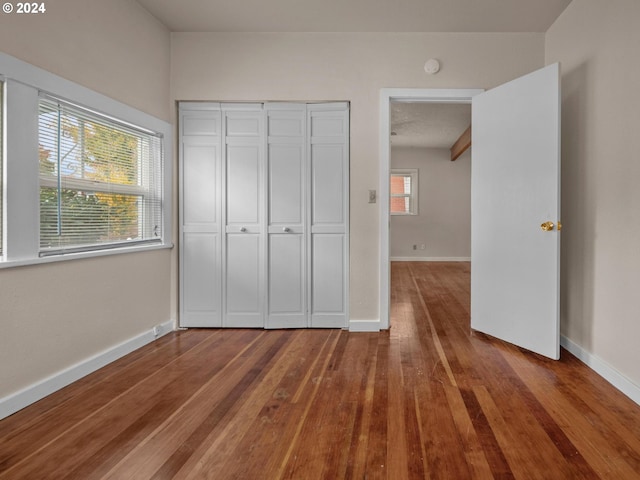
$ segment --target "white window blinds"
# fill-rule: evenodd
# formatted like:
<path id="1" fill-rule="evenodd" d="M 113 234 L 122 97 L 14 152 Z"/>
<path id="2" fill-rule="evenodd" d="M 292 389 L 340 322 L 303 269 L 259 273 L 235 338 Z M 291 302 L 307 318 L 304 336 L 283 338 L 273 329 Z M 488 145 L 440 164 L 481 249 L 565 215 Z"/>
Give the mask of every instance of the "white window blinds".
<path id="1" fill-rule="evenodd" d="M 159 135 L 52 97 L 44 95 L 40 97 L 39 105 L 40 219 L 40 256 L 117 247 L 142 242 L 162 242 L 162 147 Z"/>

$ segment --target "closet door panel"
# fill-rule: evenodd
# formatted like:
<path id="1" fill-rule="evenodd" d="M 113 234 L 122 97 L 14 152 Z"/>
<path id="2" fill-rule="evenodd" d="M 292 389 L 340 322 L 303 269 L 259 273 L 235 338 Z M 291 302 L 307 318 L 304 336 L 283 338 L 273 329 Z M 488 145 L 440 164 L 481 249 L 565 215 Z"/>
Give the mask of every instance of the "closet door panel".
<path id="1" fill-rule="evenodd" d="M 179 169 L 179 215 L 180 323 L 181 327 L 219 327 L 222 323 L 222 279 L 221 266 L 222 260 L 221 223 L 222 207 L 221 168 L 221 113 L 219 104 L 186 102 L 179 105 L 180 124 Z"/>
<path id="2" fill-rule="evenodd" d="M 223 105 L 225 140 L 225 257 L 225 283 L 223 287 L 225 302 L 225 315 L 223 326 L 232 328 L 245 327 L 264 327 L 265 257 L 264 201 L 264 158 L 263 113 L 261 105 Z"/>
<path id="3" fill-rule="evenodd" d="M 305 137 L 306 104 L 267 104 L 265 107 L 267 115 L 268 225 L 268 263 L 267 328 L 303 328 L 308 326 L 307 298 L 306 229 L 306 194 Z"/>
<path id="4" fill-rule="evenodd" d="M 218 182 L 219 147 L 212 145 L 195 145 L 185 144 L 183 148 L 183 158 L 187 160 L 183 162 L 183 183 L 189 187 L 184 189 L 182 202 L 183 212 L 183 222 L 187 225 L 200 224 L 218 225 L 218 210 L 216 190 L 215 186 Z"/>
<path id="5" fill-rule="evenodd" d="M 275 111 L 269 118 L 268 135 L 273 138 L 282 137 L 298 137 L 302 138 L 305 134 L 304 129 L 304 118 L 299 116 L 296 111 L 292 114 L 286 111 L 284 113 Z M 301 110 L 306 108 L 303 104 L 300 109 Z"/>
<path id="6" fill-rule="evenodd" d="M 276 234 L 270 237 L 269 254 L 270 261 L 269 276 L 269 328 L 297 328 L 306 327 L 306 314 L 304 302 L 304 291 L 306 284 L 304 261 L 304 238 L 301 234 L 283 235 Z"/>
<path id="7" fill-rule="evenodd" d="M 261 128 L 260 130 L 261 119 L 250 113 L 238 112 L 233 112 L 227 115 L 226 129 L 227 137 L 259 137 Z"/>
<path id="8" fill-rule="evenodd" d="M 311 105 L 312 113 L 310 134 L 313 140 L 323 143 L 334 143 L 342 144 L 348 133 L 348 117 L 340 114 L 346 109 L 346 104 L 335 104 L 335 110 L 330 104 L 320 105 Z"/>
<path id="9" fill-rule="evenodd" d="M 257 224 L 260 220 L 260 210 L 261 206 L 260 197 L 260 154 L 258 146 L 227 145 L 227 194 L 226 198 L 227 216 L 227 224 Z"/>
<path id="10" fill-rule="evenodd" d="M 348 252 L 349 241 L 348 226 L 349 165 L 348 160 L 348 104 L 319 104 L 309 106 L 308 122 L 309 126 L 309 136 L 308 140 L 311 172 L 311 193 L 310 197 L 311 225 L 310 255 L 311 271 L 311 305 L 310 326 L 320 328 L 338 328 L 347 326 L 348 318 L 348 267 L 349 263 Z"/>
<path id="11" fill-rule="evenodd" d="M 253 234 L 228 234 L 227 239 L 226 311 L 227 313 L 226 326 L 233 327 L 263 327 L 261 312 L 262 304 L 261 298 L 262 292 L 260 281 L 260 236 Z"/>
<path id="12" fill-rule="evenodd" d="M 221 326 L 220 303 L 220 290 L 219 273 L 220 267 L 218 259 L 219 245 L 219 235 L 210 233 L 185 233 L 183 237 L 183 252 L 182 261 L 185 274 L 182 279 L 184 292 L 182 300 L 184 305 L 181 326 L 200 326 L 217 327 Z"/>
<path id="13" fill-rule="evenodd" d="M 314 227 L 325 225 L 344 226 L 344 216 L 345 186 L 344 182 L 345 160 L 342 145 L 311 145 L 312 171 L 312 219 Z"/>
<path id="14" fill-rule="evenodd" d="M 281 224 L 294 225 L 302 225 L 304 201 L 303 192 L 303 147 L 299 145 L 269 145 L 269 204 L 270 226 Z"/>
<path id="15" fill-rule="evenodd" d="M 312 308 L 314 316 L 312 326 L 327 327 L 344 327 L 345 298 L 344 294 L 345 262 L 344 254 L 345 250 L 344 235 L 338 234 L 317 234 L 313 236 L 312 283 L 313 287 Z"/>
<path id="16" fill-rule="evenodd" d="M 183 137 L 194 137 L 198 136 L 215 137 L 219 137 L 221 132 L 220 125 L 220 120 L 219 116 L 213 116 L 207 111 L 199 111 L 195 110 L 182 117 L 181 130 Z M 190 108 L 187 104 L 183 110 Z"/>

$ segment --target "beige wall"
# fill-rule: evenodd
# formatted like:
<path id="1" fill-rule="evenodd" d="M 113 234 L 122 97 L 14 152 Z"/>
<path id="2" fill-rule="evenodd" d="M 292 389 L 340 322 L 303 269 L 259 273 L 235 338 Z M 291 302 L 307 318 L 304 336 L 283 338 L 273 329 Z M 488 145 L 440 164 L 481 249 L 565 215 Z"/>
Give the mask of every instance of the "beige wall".
<path id="1" fill-rule="evenodd" d="M 471 155 L 469 149 L 453 163 L 449 149 L 431 148 L 391 147 L 391 168 L 415 168 L 419 169 L 418 215 L 391 216 L 390 229 L 390 257 L 470 258 L 471 224 Z M 411 249 L 414 244 L 418 245 L 418 250 Z M 425 250 L 419 249 L 424 244 Z"/>
<path id="2" fill-rule="evenodd" d="M 53 263 L 44 265 L 0 269 L 0 398 L 32 384 L 172 318 L 170 303 L 171 251 L 162 250 L 150 252 Z M 169 97 L 169 32 L 137 4 L 129 0 L 100 1 L 74 0 L 46 1 L 47 13 L 37 15 L 0 14 L 0 51 L 45 69 L 165 120 L 171 119 Z"/>
<path id="3" fill-rule="evenodd" d="M 640 3 L 636 0 L 574 0 L 548 31 L 546 37 L 546 63 L 562 62 L 563 111 L 562 124 L 562 214 L 564 227 L 562 237 L 562 334 L 640 385 L 640 318 L 637 298 L 640 279 L 640 164 L 637 157 L 640 150 L 640 90 L 640 67 L 637 61 L 640 44 Z"/>
<path id="4" fill-rule="evenodd" d="M 169 96 L 169 49 L 170 37 L 167 29 L 133 0 L 55 0 L 46 3 L 47 11 L 41 14 L 0 14 L 0 51 L 94 90 L 166 121 L 171 119 Z"/>
<path id="5" fill-rule="evenodd" d="M 379 204 L 368 204 L 368 189 L 378 189 L 379 89 L 386 87 L 455 88 L 489 88 L 541 67 L 544 63 L 544 34 L 295 34 L 172 33 L 172 98 L 176 100 L 210 100 L 233 101 L 262 100 L 346 100 L 351 102 L 351 238 L 350 251 L 351 259 L 350 298 L 351 320 L 375 320 L 379 319 L 378 280 L 379 276 L 378 213 Z M 424 62 L 432 56 L 442 61 L 442 69 L 438 75 L 428 76 L 423 69 Z"/>

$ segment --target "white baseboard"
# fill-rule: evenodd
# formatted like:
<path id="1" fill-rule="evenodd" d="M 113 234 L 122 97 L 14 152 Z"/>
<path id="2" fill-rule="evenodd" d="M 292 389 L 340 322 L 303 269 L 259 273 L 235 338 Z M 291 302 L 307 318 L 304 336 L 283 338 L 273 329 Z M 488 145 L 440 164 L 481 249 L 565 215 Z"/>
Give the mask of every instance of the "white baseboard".
<path id="1" fill-rule="evenodd" d="M 571 353 L 597 373 L 640 406 L 640 386 L 639 386 L 598 357 L 592 354 L 579 345 L 564 336 L 561 336 L 561 346 Z"/>
<path id="2" fill-rule="evenodd" d="M 349 332 L 378 332 L 381 330 L 380 325 L 381 325 L 379 320 L 349 320 Z"/>
<path id="3" fill-rule="evenodd" d="M 175 322 L 171 320 L 155 327 L 76 364 L 57 373 L 24 389 L 0 399 L 0 420 L 41 399 L 93 372 L 174 330 Z"/>
<path id="4" fill-rule="evenodd" d="M 467 262 L 471 261 L 471 257 L 390 257 L 390 261 L 400 261 L 407 262 L 405 261 L 426 262 Z"/>

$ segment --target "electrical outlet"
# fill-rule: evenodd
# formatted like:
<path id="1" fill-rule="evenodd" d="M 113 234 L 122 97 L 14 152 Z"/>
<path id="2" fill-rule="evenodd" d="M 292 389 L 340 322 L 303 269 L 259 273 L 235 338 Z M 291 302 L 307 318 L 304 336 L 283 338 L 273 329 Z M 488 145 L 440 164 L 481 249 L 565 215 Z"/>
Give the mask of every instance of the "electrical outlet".
<path id="1" fill-rule="evenodd" d="M 158 337 L 160 335 L 161 331 L 161 327 L 159 326 L 154 326 L 153 329 L 153 333 L 155 337 Z"/>
<path id="2" fill-rule="evenodd" d="M 376 203 L 377 199 L 377 194 L 376 190 L 369 190 L 369 203 Z"/>
<path id="3" fill-rule="evenodd" d="M 420 250 L 425 250 L 426 248 L 426 244 L 421 244 L 420 246 Z"/>

